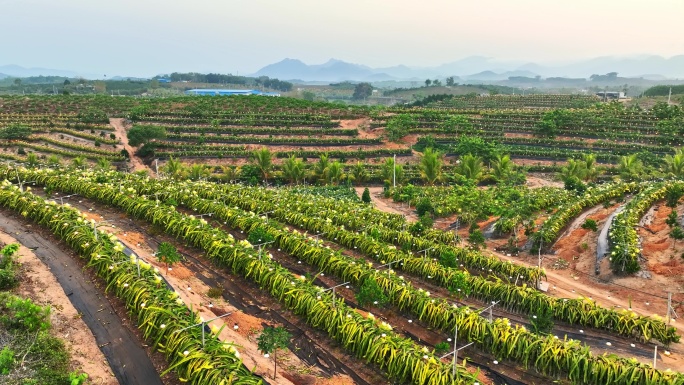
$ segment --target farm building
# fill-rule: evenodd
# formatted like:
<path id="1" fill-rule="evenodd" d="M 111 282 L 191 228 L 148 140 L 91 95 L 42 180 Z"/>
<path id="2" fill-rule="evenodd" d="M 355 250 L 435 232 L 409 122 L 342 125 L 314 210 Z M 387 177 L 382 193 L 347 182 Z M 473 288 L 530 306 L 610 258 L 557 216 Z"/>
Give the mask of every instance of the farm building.
<path id="1" fill-rule="evenodd" d="M 188 95 L 213 96 L 222 96 L 245 95 L 251 95 L 274 96 L 280 96 L 280 93 L 270 92 L 265 92 L 257 90 L 241 90 L 219 89 L 192 89 L 185 92 Z"/>
<path id="2" fill-rule="evenodd" d="M 601 91 L 596 93 L 596 96 L 598 96 L 601 98 L 614 100 L 627 98 L 626 97 L 624 92 L 610 91 Z"/>

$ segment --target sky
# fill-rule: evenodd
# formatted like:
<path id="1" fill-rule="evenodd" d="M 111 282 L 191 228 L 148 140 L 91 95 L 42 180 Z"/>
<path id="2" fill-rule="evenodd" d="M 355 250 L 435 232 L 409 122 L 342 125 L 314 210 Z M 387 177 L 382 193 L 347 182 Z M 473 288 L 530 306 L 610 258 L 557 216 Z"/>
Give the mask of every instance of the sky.
<path id="1" fill-rule="evenodd" d="M 667 57 L 684 54 L 684 0 L 421 0 L 154 0 L 0 0 L 0 34 L 2 38 L 0 65 L 14 64 L 26 67 L 38 67 L 125 76 L 146 76 L 174 72 L 215 72 L 247 75 L 266 65 L 288 58 L 300 59 L 308 64 L 320 64 L 331 58 L 377 67 L 405 64 L 411 66 L 434 66 L 475 55 L 515 61 L 543 63 L 565 63 L 597 56 L 651 54 Z"/>

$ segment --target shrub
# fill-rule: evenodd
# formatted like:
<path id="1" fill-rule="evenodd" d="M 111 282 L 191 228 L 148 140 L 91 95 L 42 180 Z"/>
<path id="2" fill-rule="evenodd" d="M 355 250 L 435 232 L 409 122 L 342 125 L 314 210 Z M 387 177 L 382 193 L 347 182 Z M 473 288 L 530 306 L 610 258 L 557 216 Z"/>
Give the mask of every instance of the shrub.
<path id="1" fill-rule="evenodd" d="M 49 306 L 42 307 L 33 303 L 31 299 L 24 299 L 14 296 L 6 296 L 0 306 L 0 321 L 5 327 L 13 329 L 20 329 L 28 331 L 47 330 L 50 326 L 49 318 L 50 310 Z"/>
<path id="2" fill-rule="evenodd" d="M 450 346 L 448 342 L 441 342 L 435 345 L 435 354 L 439 356 L 443 355 L 444 354 L 450 350 Z"/>
<path id="3" fill-rule="evenodd" d="M 213 287 L 208 290 L 207 292 L 207 296 L 210 298 L 215 298 L 213 299 L 219 298 L 222 296 L 223 292 L 223 287 L 217 286 L 218 287 Z"/>
<path id="4" fill-rule="evenodd" d="M 252 245 L 262 244 L 264 243 L 273 241 L 274 237 L 261 227 L 257 227 L 249 232 L 247 239 Z"/>
<path id="5" fill-rule="evenodd" d="M 8 375 L 14 364 L 15 359 L 14 358 L 15 352 L 6 345 L 0 352 L 0 375 Z"/>
<path id="6" fill-rule="evenodd" d="M 369 204 L 371 203 L 371 198 L 370 193 L 368 188 L 366 187 L 364 190 L 361 198 L 364 203 Z"/>
<path id="7" fill-rule="evenodd" d="M 416 207 L 416 211 L 419 216 L 423 216 L 424 214 L 429 213 L 431 214 L 434 213 L 434 207 L 430 199 L 426 197 L 424 197 L 417 203 Z"/>
<path id="8" fill-rule="evenodd" d="M 598 230 L 597 223 L 594 219 L 589 219 L 589 218 L 585 220 L 581 227 L 584 229 L 589 230 L 596 232 Z"/>
<path id="9" fill-rule="evenodd" d="M 478 229 L 471 232 L 468 238 L 468 240 L 474 248 L 478 248 L 481 246 L 485 246 L 485 240 L 486 240 L 482 232 Z"/>

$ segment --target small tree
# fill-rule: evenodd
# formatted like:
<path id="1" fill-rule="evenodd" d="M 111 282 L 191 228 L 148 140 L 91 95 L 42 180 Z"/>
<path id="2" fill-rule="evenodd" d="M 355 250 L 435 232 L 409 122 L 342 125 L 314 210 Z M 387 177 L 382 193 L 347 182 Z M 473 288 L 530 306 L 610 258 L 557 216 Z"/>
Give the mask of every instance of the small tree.
<path id="1" fill-rule="evenodd" d="M 365 99 L 370 96 L 372 95 L 373 90 L 373 86 L 369 83 L 360 83 L 355 86 L 355 87 L 352 99 L 356 100 L 360 100 Z"/>
<path id="2" fill-rule="evenodd" d="M 481 246 L 485 247 L 485 243 L 486 239 L 483 234 L 481 230 L 477 229 L 476 229 L 469 234 L 468 239 L 469 242 L 473 247 L 478 248 Z"/>
<path id="3" fill-rule="evenodd" d="M 365 306 L 370 304 L 378 306 L 382 306 L 387 303 L 388 299 L 382 289 L 375 280 L 370 278 L 366 278 L 356 295 L 356 299 L 360 306 Z"/>
<path id="4" fill-rule="evenodd" d="M 673 239 L 673 249 L 676 245 L 676 241 L 684 239 L 684 231 L 681 227 L 677 226 L 670 231 L 669 236 L 669 237 Z"/>
<path id="5" fill-rule="evenodd" d="M 678 226 L 678 215 L 677 211 L 673 209 L 667 217 L 665 221 L 666 224 L 671 228 Z"/>
<path id="6" fill-rule="evenodd" d="M 277 349 L 286 349 L 292 336 L 284 327 L 266 327 L 257 338 L 257 344 L 258 348 L 263 354 L 267 355 L 273 354 L 274 364 L 274 370 L 272 378 L 275 380 L 277 373 Z"/>
<path id="7" fill-rule="evenodd" d="M 666 197 L 667 206 L 672 208 L 676 207 L 680 199 L 684 194 L 684 191 L 677 185 L 676 185 L 667 190 Z"/>
<path id="8" fill-rule="evenodd" d="M 371 198 L 370 193 L 368 188 L 366 187 L 363 192 L 361 198 L 364 203 L 369 204 L 371 203 Z"/>
<path id="9" fill-rule="evenodd" d="M 407 135 L 409 130 L 416 127 L 417 123 L 415 119 L 411 115 L 407 114 L 398 114 L 388 120 L 385 130 L 388 140 L 395 142 L 399 141 L 402 138 Z"/>
<path id="10" fill-rule="evenodd" d="M 159 246 L 156 255 L 158 261 L 166 264 L 167 269 L 172 265 L 180 261 L 182 257 L 175 247 L 171 244 L 167 242 L 162 242 Z"/>
<path id="11" fill-rule="evenodd" d="M 133 126 L 127 133 L 127 137 L 130 145 L 134 147 L 147 143 L 154 139 L 162 139 L 166 137 L 166 131 L 164 127 L 158 126 Z"/>
<path id="12" fill-rule="evenodd" d="M 585 221 L 582 225 L 581 227 L 584 229 L 590 230 L 596 232 L 598 229 L 597 222 L 593 219 L 588 218 Z"/>

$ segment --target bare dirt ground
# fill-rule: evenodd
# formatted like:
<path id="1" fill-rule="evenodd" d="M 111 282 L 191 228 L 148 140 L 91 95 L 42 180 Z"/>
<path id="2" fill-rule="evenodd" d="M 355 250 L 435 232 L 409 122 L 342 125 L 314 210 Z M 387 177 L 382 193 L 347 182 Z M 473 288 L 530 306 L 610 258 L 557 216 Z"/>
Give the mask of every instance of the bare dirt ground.
<path id="1" fill-rule="evenodd" d="M 51 309 L 51 333 L 62 340 L 70 351 L 72 360 L 71 364 L 72 370 L 86 373 L 90 384 L 99 384 L 113 385 L 118 383 L 112 372 L 93 335 L 85 324 L 60 285 L 45 264 L 29 249 L 22 245 L 17 253 L 22 277 L 20 284 L 16 291 L 19 296 L 31 298 L 35 303 L 42 306 L 49 305 Z M 7 233 L 0 231 L 0 244 L 20 243 Z"/>
<path id="2" fill-rule="evenodd" d="M 532 174 L 528 174 L 526 179 L 526 183 L 527 187 L 532 188 L 548 187 L 552 187 L 563 188 L 564 186 L 562 182 L 556 181 L 552 181 L 546 178 Z"/>
<path id="3" fill-rule="evenodd" d="M 130 163 L 133 169 L 133 172 L 141 171 L 145 171 L 152 175 L 153 175 L 153 171 L 149 168 L 144 165 L 140 159 L 135 154 L 136 149 L 128 144 L 127 133 L 128 128 L 125 123 L 125 119 L 121 118 L 111 118 L 110 123 L 114 128 L 114 132 L 117 137 L 120 141 L 124 148 L 129 152 L 130 156 Z"/>
<path id="4" fill-rule="evenodd" d="M 371 197 L 371 202 L 374 206 L 378 210 L 390 213 L 403 215 L 408 221 L 413 222 L 418 220 L 415 210 L 410 208 L 405 203 L 402 205 L 395 202 L 390 199 L 384 198 L 382 187 L 372 187 L 368 187 Z M 358 196 L 361 196 L 365 188 L 364 185 L 360 187 L 355 187 L 355 190 Z"/>

